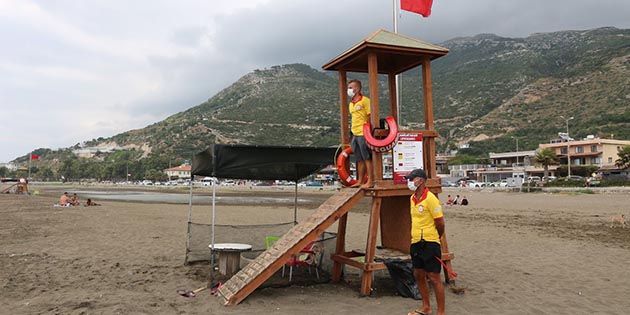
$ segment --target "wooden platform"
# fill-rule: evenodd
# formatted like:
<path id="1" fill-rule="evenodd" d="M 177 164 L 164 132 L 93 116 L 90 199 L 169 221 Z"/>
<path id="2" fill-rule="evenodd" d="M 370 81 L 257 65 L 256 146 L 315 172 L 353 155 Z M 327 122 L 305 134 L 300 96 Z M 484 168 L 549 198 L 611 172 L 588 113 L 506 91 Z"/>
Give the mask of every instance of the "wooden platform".
<path id="1" fill-rule="evenodd" d="M 346 188 L 331 197 L 325 202 L 310 216 L 305 220 L 296 225 L 282 237 L 270 248 L 264 252 L 233 276 L 219 289 L 219 293 L 225 300 L 225 305 L 235 305 L 239 303 L 283 266 L 290 258 L 319 236 L 336 221 L 345 216 L 352 207 L 364 197 L 364 192 L 357 188 Z"/>
<path id="2" fill-rule="evenodd" d="M 358 261 L 352 258 L 367 256 L 365 250 L 361 249 L 354 249 L 354 250 L 340 254 L 332 255 L 332 259 L 362 270 L 370 270 L 370 271 L 386 269 L 387 268 L 384 263 L 375 261 L 368 262 L 363 259 L 363 261 Z M 405 261 L 410 261 L 411 259 L 410 255 L 397 250 L 385 248 L 376 248 L 374 255 L 374 260 L 383 259 L 397 259 Z M 442 261 L 451 261 L 454 257 L 454 253 L 442 253 Z"/>

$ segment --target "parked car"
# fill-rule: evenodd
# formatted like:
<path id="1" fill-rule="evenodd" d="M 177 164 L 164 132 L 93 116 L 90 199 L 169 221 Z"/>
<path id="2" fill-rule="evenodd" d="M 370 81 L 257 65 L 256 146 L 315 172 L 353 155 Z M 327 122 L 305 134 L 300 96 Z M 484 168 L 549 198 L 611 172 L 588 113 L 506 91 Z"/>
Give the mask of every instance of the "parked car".
<path id="1" fill-rule="evenodd" d="M 305 186 L 321 187 L 324 185 L 320 182 L 314 181 L 309 181 L 305 183 Z"/>
<path id="2" fill-rule="evenodd" d="M 206 177 L 202 179 L 201 182 L 203 186 L 211 186 L 212 184 L 212 182 L 216 182 L 217 180 L 216 178 L 212 177 Z"/>
<path id="3" fill-rule="evenodd" d="M 262 182 L 258 182 L 251 184 L 254 186 L 272 186 L 272 183 L 271 183 L 267 181 L 260 181 Z"/>
<path id="4" fill-rule="evenodd" d="M 486 184 L 482 182 L 480 182 L 473 180 L 468 180 L 467 183 L 467 187 L 472 188 L 478 188 L 485 187 Z"/>
<path id="5" fill-rule="evenodd" d="M 457 183 L 445 180 L 442 180 L 441 182 L 441 186 L 444 187 L 458 187 L 458 184 Z"/>
<path id="6" fill-rule="evenodd" d="M 595 177 L 588 177 L 586 181 L 588 187 L 597 186 L 601 186 L 601 181 L 599 180 Z"/>
<path id="7" fill-rule="evenodd" d="M 504 179 L 496 182 L 494 182 L 486 183 L 486 187 L 507 187 L 507 180 Z"/>
<path id="8" fill-rule="evenodd" d="M 524 182 L 536 183 L 541 181 L 541 178 L 538 176 L 529 176 Z"/>

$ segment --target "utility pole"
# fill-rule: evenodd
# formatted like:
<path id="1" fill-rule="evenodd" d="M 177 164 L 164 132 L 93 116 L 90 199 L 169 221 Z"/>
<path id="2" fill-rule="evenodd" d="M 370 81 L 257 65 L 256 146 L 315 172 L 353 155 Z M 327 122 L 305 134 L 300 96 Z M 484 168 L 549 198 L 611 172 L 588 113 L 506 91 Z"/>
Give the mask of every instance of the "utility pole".
<path id="1" fill-rule="evenodd" d="M 566 126 L 567 149 L 567 159 L 568 169 L 568 173 L 567 177 L 570 177 L 571 175 L 571 169 L 570 150 L 570 145 L 569 140 L 570 142 L 569 129 L 569 120 L 571 120 L 575 118 L 572 116 L 568 118 L 563 117 L 565 116 L 560 116 L 561 118 L 565 120 Z"/>
<path id="2" fill-rule="evenodd" d="M 512 136 L 512 138 L 516 140 L 516 165 L 518 168 L 519 164 L 519 152 L 518 137 L 516 137 Z"/>

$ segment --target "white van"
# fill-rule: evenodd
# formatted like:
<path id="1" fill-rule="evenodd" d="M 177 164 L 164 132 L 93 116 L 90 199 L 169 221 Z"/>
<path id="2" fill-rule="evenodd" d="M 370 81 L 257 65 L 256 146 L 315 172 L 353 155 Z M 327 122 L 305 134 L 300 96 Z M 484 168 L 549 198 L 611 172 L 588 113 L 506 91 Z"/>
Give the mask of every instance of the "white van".
<path id="1" fill-rule="evenodd" d="M 221 183 L 221 186 L 235 186 L 236 184 L 234 180 L 226 180 Z"/>
<path id="2" fill-rule="evenodd" d="M 527 178 L 526 182 L 531 183 L 536 183 L 541 181 L 541 178 L 538 176 L 531 176 L 527 177 Z"/>
<path id="3" fill-rule="evenodd" d="M 201 182 L 203 186 L 211 186 L 212 184 L 212 182 L 216 182 L 216 178 L 210 177 L 206 177 L 202 179 Z"/>

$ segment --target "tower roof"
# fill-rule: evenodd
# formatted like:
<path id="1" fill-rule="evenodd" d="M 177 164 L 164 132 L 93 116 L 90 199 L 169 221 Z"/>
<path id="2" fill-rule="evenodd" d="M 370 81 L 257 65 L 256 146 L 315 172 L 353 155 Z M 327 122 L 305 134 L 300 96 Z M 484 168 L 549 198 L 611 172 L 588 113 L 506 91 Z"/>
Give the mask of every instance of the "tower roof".
<path id="1" fill-rule="evenodd" d="M 342 70 L 352 72 L 368 72 L 368 64 L 367 59 L 368 53 L 373 52 L 377 54 L 378 66 L 378 72 L 385 74 L 397 74 L 416 67 L 421 64 L 423 59 L 428 57 L 432 60 L 446 55 L 449 51 L 448 49 L 416 39 L 384 30 L 380 29 L 358 43 L 354 45 L 321 67 L 325 70 Z"/>

